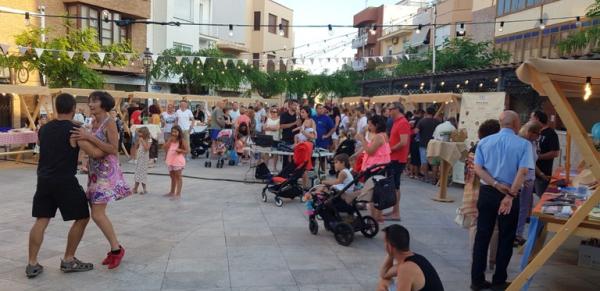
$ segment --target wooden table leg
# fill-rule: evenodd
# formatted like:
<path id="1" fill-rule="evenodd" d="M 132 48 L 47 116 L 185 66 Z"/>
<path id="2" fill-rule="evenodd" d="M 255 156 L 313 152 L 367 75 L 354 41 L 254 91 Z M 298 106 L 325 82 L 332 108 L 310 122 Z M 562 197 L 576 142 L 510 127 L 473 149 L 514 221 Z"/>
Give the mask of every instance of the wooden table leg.
<path id="1" fill-rule="evenodd" d="M 438 192 L 438 196 L 434 198 L 432 198 L 432 200 L 440 202 L 453 202 L 454 200 L 446 197 L 447 195 L 447 190 L 449 171 L 451 167 L 451 165 L 447 162 L 443 160 L 441 160 L 440 173 L 440 187 Z"/>
<path id="2" fill-rule="evenodd" d="M 15 160 L 18 164 L 18 162 L 21 162 L 22 156 L 22 154 L 20 153 L 18 154 L 17 155 Z M 25 146 L 23 145 L 21 146 L 20 146 L 18 151 L 23 151 L 25 148 Z"/>

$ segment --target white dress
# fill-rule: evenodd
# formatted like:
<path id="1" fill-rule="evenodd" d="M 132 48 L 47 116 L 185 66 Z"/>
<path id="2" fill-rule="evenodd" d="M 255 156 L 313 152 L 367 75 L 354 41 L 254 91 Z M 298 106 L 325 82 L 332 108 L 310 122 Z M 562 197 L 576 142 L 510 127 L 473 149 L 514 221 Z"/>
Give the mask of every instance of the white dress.
<path id="1" fill-rule="evenodd" d="M 137 152 L 136 156 L 137 156 L 135 172 L 134 179 L 135 182 L 146 184 L 147 182 L 147 177 L 149 158 L 149 151 L 145 150 L 145 149 L 140 142 Z"/>

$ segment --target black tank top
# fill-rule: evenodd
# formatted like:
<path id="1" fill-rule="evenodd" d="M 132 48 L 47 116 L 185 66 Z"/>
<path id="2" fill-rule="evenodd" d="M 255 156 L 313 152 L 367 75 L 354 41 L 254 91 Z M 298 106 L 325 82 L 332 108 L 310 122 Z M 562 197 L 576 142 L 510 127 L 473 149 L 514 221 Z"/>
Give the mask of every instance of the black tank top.
<path id="1" fill-rule="evenodd" d="M 414 255 L 409 257 L 404 260 L 406 261 L 410 261 L 416 264 L 420 268 L 424 275 L 425 281 L 425 286 L 419 291 L 443 291 L 444 289 L 441 281 L 435 269 L 427 259 L 421 255 L 415 253 Z"/>

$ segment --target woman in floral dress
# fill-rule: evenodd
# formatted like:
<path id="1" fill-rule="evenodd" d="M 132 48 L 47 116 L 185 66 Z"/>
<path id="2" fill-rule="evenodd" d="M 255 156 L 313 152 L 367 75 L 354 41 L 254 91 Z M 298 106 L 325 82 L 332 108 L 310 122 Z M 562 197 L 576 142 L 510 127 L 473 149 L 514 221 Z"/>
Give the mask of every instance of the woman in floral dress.
<path id="1" fill-rule="evenodd" d="M 106 214 L 107 203 L 122 199 L 132 194 L 130 188 L 123 177 L 117 156 L 119 136 L 116 124 L 108 114 L 115 104 L 114 98 L 106 92 L 96 90 L 89 95 L 89 108 L 94 117 L 91 133 L 82 128 L 73 132 L 72 137 L 79 141 L 89 142 L 103 154 L 90 156 L 89 166 L 87 195 L 91 208 L 91 217 L 101 230 L 109 242 L 111 249 L 102 263 L 110 269 L 118 267 L 126 251 L 119 243 L 112 224 Z"/>

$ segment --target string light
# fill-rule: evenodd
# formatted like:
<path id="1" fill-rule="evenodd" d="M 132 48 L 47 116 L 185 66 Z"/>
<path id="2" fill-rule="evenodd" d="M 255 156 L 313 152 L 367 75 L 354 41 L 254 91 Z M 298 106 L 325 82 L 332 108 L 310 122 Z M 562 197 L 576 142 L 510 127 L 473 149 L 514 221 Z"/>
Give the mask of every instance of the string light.
<path id="1" fill-rule="evenodd" d="M 328 31 L 330 32 L 328 32 L 330 36 L 332 36 L 334 32 L 333 33 L 333 28 L 331 24 L 328 25 Z"/>
<path id="2" fill-rule="evenodd" d="M 482 88 L 483 87 L 483 83 L 479 83 L 479 87 Z"/>
<path id="3" fill-rule="evenodd" d="M 467 85 L 469 84 L 469 80 L 467 80 L 469 79 L 465 80 L 464 84 L 465 82 L 465 85 Z"/>
<path id="4" fill-rule="evenodd" d="M 464 36 L 465 35 L 465 31 L 464 28 L 465 24 L 464 23 L 460 23 L 460 27 L 457 33 L 459 37 L 460 36 Z"/>
<path id="5" fill-rule="evenodd" d="M 586 83 L 584 87 L 584 93 L 583 100 L 586 101 L 590 98 L 592 94 L 591 77 L 586 77 Z"/>
<path id="6" fill-rule="evenodd" d="M 370 31 L 371 35 L 375 35 L 376 33 L 377 25 L 374 24 L 374 26 L 373 24 Z"/>
<path id="7" fill-rule="evenodd" d="M 439 84 L 442 86 L 445 86 L 445 81 L 443 81 Z"/>
<path id="8" fill-rule="evenodd" d="M 232 37 L 234 33 L 233 30 L 233 25 L 231 24 L 229 24 L 229 36 Z"/>
<path id="9" fill-rule="evenodd" d="M 284 31 L 283 23 L 280 23 L 279 26 L 279 34 L 280 36 L 284 36 L 285 32 Z"/>
<path id="10" fill-rule="evenodd" d="M 408 86 L 409 85 L 405 83 L 404 86 L 404 88 L 407 88 Z"/>
<path id="11" fill-rule="evenodd" d="M 497 83 L 499 82 L 499 78 L 497 76 L 495 79 L 494 77 L 494 82 Z"/>
<path id="12" fill-rule="evenodd" d="M 545 28 L 544 20 L 541 18 L 539 20 L 539 26 L 540 30 L 544 30 Z"/>
<path id="13" fill-rule="evenodd" d="M 498 29 L 499 32 L 502 32 L 504 27 L 504 21 L 501 21 L 500 23 L 500 27 Z"/>
<path id="14" fill-rule="evenodd" d="M 577 16 L 576 19 L 576 26 L 579 27 L 581 26 L 581 20 L 580 16 Z"/>
<path id="15" fill-rule="evenodd" d="M 457 83 L 456 88 L 460 88 L 460 84 L 458 84 Z"/>
<path id="16" fill-rule="evenodd" d="M 419 24 L 416 31 L 415 32 L 416 34 L 420 34 L 421 32 L 422 26 L 424 25 L 420 24 Z"/>
<path id="17" fill-rule="evenodd" d="M 30 21 L 30 14 L 29 12 L 25 12 L 25 21 L 24 19 L 25 26 L 30 26 L 31 22 Z"/>

